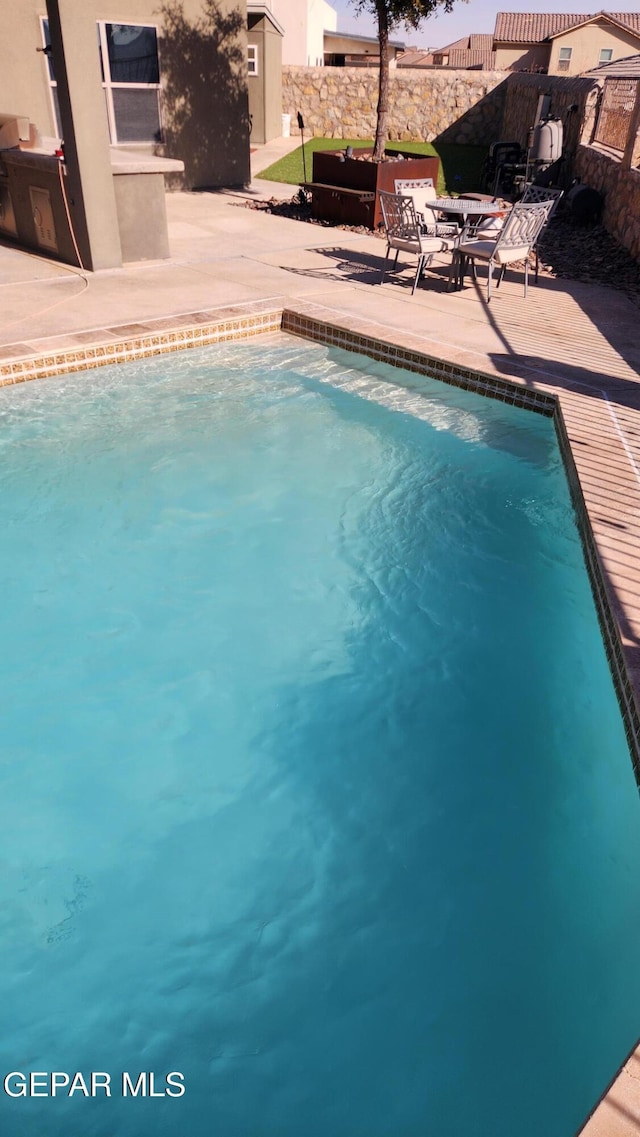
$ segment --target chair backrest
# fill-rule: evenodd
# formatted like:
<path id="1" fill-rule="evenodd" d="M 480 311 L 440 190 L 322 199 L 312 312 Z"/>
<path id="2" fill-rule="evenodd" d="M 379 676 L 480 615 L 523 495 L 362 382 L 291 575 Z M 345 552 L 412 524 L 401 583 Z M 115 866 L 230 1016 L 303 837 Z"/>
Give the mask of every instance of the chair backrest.
<path id="1" fill-rule="evenodd" d="M 517 203 L 511 210 L 499 235 L 496 243 L 495 250 L 509 248 L 522 248 L 528 250 L 533 248 L 542 229 L 548 220 L 549 202 L 529 203 Z"/>
<path id="2" fill-rule="evenodd" d="M 429 207 L 428 203 L 436 199 L 437 193 L 433 179 L 429 178 L 403 179 L 395 179 L 394 184 L 396 194 L 412 196 L 416 212 L 422 214 L 426 225 L 435 225 L 437 220 L 435 211 Z"/>
<path id="3" fill-rule="evenodd" d="M 413 199 L 408 195 L 393 194 L 386 191 L 378 191 L 385 229 L 389 240 L 393 238 L 404 239 L 419 239 L 420 230 Z"/>
<path id="4" fill-rule="evenodd" d="M 564 191 L 561 189 L 554 189 L 550 187 L 540 186 L 531 183 L 526 186 L 521 202 L 525 204 L 536 203 L 551 202 L 547 220 L 550 220 L 556 210 Z"/>

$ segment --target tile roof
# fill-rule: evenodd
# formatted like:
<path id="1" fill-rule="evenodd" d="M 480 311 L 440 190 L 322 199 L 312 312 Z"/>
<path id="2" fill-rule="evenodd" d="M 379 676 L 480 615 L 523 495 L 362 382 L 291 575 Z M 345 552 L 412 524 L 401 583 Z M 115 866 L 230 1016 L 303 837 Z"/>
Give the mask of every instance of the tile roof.
<path id="1" fill-rule="evenodd" d="M 601 12 L 586 14 L 552 13 L 527 13 L 499 12 L 496 17 L 494 41 L 518 44 L 541 42 L 571 28 L 592 20 L 598 16 L 605 16 L 633 32 L 640 34 L 640 13 Z"/>
<path id="2" fill-rule="evenodd" d="M 396 58 L 396 66 L 400 68 L 407 67 L 434 67 L 433 52 L 420 51 L 415 49 L 409 49 Z"/>
<path id="3" fill-rule="evenodd" d="M 448 59 L 448 66 L 451 68 L 464 69 L 477 69 L 490 70 L 495 68 L 495 53 L 490 49 L 468 49 L 464 50 L 454 50 L 450 51 Z"/>
<path id="4" fill-rule="evenodd" d="M 482 67 L 486 69 L 494 67 L 495 59 L 493 48 L 493 33 L 475 33 L 463 37 L 441 48 L 432 50 L 434 56 L 448 56 L 448 66 L 460 69 Z"/>
<path id="5" fill-rule="evenodd" d="M 471 51 L 482 50 L 492 50 L 494 36 L 493 33 L 484 33 L 480 34 L 471 34 L 469 37 L 469 42 L 468 46 Z"/>
<path id="6" fill-rule="evenodd" d="M 439 55 L 444 55 L 449 54 L 451 50 L 460 50 L 467 49 L 469 45 L 469 36 L 464 36 L 441 48 L 433 49 L 434 54 Z"/>

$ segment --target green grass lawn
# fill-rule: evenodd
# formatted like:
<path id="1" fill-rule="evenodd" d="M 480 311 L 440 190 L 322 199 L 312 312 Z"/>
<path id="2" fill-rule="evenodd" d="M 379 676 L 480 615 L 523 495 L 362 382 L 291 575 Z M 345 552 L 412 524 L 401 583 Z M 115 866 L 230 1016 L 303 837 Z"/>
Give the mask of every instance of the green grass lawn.
<path id="1" fill-rule="evenodd" d="M 391 152 L 396 149 L 427 156 L 438 156 L 440 160 L 440 172 L 437 189 L 439 194 L 454 194 L 466 191 L 480 191 L 480 176 L 487 149 L 481 146 L 412 142 L 390 142 L 387 149 Z M 258 174 L 259 179 L 297 185 L 304 180 L 302 146 Z M 313 138 L 307 141 L 304 146 L 307 180 L 312 180 L 312 153 L 317 150 L 330 150 L 373 146 L 373 140 Z"/>

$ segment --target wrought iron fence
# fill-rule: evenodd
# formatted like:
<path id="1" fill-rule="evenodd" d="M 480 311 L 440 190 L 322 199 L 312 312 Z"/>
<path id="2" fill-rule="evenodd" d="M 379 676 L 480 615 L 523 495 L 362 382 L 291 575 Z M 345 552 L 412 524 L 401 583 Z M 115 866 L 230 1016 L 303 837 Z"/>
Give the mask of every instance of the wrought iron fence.
<path id="1" fill-rule="evenodd" d="M 595 141 L 618 150 L 625 150 L 637 88 L 639 79 L 612 78 L 605 80 L 601 103 L 594 137 Z"/>

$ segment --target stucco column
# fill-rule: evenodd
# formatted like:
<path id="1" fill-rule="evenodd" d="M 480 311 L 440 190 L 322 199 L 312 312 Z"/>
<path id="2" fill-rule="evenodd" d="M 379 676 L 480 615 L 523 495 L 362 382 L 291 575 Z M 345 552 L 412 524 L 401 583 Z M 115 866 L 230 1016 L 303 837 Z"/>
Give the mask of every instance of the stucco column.
<path id="1" fill-rule="evenodd" d="M 67 174 L 65 183 L 74 230 L 84 266 L 93 270 L 121 267 L 122 258 L 110 157 L 110 148 L 105 100 L 101 76 L 94 0 L 46 0 L 49 22 L 52 57 L 56 80 L 63 134 Z"/>

